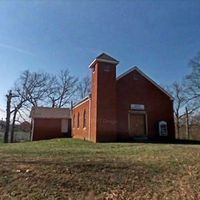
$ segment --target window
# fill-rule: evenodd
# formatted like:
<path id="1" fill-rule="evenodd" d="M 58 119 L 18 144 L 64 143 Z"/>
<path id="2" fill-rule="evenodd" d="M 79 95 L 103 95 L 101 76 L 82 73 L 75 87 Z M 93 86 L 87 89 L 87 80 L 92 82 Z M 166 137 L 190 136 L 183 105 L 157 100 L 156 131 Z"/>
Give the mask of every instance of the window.
<path id="1" fill-rule="evenodd" d="M 75 113 L 73 116 L 73 128 L 75 128 Z"/>
<path id="2" fill-rule="evenodd" d="M 83 128 L 86 128 L 86 111 L 84 109 L 83 116 Z"/>
<path id="3" fill-rule="evenodd" d="M 79 128 L 79 124 L 80 114 L 78 112 L 77 119 L 77 128 Z"/>
<path id="4" fill-rule="evenodd" d="M 165 121 L 160 121 L 159 124 L 159 135 L 162 136 L 168 136 L 167 122 Z"/>

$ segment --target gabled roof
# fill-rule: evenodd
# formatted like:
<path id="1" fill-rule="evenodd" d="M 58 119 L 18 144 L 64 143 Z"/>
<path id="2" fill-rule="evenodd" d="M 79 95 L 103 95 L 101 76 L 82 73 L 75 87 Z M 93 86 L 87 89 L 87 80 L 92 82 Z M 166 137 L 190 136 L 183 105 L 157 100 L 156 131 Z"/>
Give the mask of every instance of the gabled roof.
<path id="1" fill-rule="evenodd" d="M 88 101 L 90 99 L 90 95 L 87 96 L 82 99 L 71 108 L 73 109 L 80 105 L 86 101 Z"/>
<path id="2" fill-rule="evenodd" d="M 111 61 L 118 62 L 117 60 L 107 54 L 103 53 L 101 54 L 95 58 L 98 59 L 102 59 Z"/>
<path id="3" fill-rule="evenodd" d="M 149 81 L 160 90 L 168 96 L 169 96 L 172 101 L 174 99 L 172 95 L 170 94 L 164 89 L 154 81 L 148 76 L 143 72 L 136 66 L 133 67 L 124 73 L 117 77 L 117 81 L 118 80 L 125 76 L 134 71 L 136 71 L 145 78 Z"/>
<path id="4" fill-rule="evenodd" d="M 118 64 L 120 62 L 118 61 L 112 57 L 107 54 L 103 53 L 101 54 L 95 58 L 95 59 L 89 66 L 90 69 L 97 61 L 102 62 L 114 64 Z"/>
<path id="5" fill-rule="evenodd" d="M 31 114 L 30 112 L 30 117 L 34 119 L 35 118 L 52 119 L 64 119 L 71 118 L 71 112 L 69 108 L 59 108 L 43 107 L 32 107 Z"/>

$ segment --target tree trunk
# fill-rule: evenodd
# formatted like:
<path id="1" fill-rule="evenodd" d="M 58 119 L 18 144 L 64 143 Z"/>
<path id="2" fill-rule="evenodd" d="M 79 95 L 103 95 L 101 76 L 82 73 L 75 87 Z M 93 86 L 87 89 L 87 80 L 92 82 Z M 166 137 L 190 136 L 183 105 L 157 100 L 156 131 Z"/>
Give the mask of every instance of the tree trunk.
<path id="1" fill-rule="evenodd" d="M 52 108 L 55 108 L 55 102 L 56 104 L 54 97 L 52 100 Z"/>
<path id="2" fill-rule="evenodd" d="M 175 123 L 175 129 L 176 135 L 176 139 L 180 139 L 180 120 L 178 112 L 176 114 L 174 111 Z"/>
<path id="3" fill-rule="evenodd" d="M 180 117 L 176 116 L 176 124 L 175 122 L 176 130 L 176 135 L 177 139 L 180 139 L 180 129 L 179 118 Z"/>
<path id="4" fill-rule="evenodd" d="M 186 136 L 188 140 L 190 139 L 189 126 L 189 116 L 187 107 L 185 108 L 186 116 L 186 120 L 185 123 L 186 121 L 185 127 L 186 125 Z"/>
<path id="5" fill-rule="evenodd" d="M 11 131 L 11 137 L 10 142 L 13 143 L 14 141 L 14 134 L 15 124 L 17 112 L 18 111 L 16 108 L 13 114 L 13 117 Z"/>
<path id="6" fill-rule="evenodd" d="M 12 91 L 10 90 L 8 95 L 6 95 L 7 99 L 7 103 L 6 114 L 6 124 L 4 138 L 4 143 L 8 143 L 9 132 L 10 128 L 10 117 L 11 113 L 10 109 L 11 105 L 12 93 Z"/>

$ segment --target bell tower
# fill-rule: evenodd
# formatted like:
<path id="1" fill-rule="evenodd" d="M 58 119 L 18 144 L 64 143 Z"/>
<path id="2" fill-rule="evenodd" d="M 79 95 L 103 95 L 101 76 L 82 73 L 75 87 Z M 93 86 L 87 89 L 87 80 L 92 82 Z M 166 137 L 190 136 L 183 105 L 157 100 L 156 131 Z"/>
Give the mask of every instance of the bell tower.
<path id="1" fill-rule="evenodd" d="M 92 79 L 91 102 L 91 107 L 90 111 L 91 115 L 90 127 L 91 125 L 90 134 L 90 140 L 97 142 L 116 141 L 117 137 L 116 134 L 117 130 L 116 129 L 117 124 L 116 111 L 116 67 L 119 62 L 115 59 L 108 55 L 104 53 L 102 53 L 91 63 L 89 67 L 91 68 L 92 74 Z"/>

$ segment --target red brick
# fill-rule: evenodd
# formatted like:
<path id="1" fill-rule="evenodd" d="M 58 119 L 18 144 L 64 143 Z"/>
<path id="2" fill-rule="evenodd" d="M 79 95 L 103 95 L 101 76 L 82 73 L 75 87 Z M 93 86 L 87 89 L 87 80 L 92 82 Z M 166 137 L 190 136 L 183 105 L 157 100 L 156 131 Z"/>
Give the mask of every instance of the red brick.
<path id="1" fill-rule="evenodd" d="M 73 137 L 76 138 L 86 139 L 95 142 L 102 142 L 121 141 L 129 139 L 128 120 L 128 112 L 129 114 L 131 104 L 140 104 L 144 105 L 147 118 L 147 126 L 148 138 L 153 139 L 159 139 L 164 138 L 168 140 L 174 139 L 175 135 L 173 113 L 173 102 L 169 95 L 139 70 L 136 68 L 117 80 L 116 78 L 116 64 L 108 62 L 103 60 L 104 61 L 94 61 L 92 68 L 92 80 L 91 97 L 73 108 L 73 115 L 75 115 L 75 123 L 77 123 L 77 116 L 80 112 L 80 128 L 73 127 Z M 166 121 L 168 125 L 168 137 L 159 137 L 158 125 L 159 121 Z M 83 128 L 83 115 L 84 109 L 87 113 L 87 128 Z"/>

